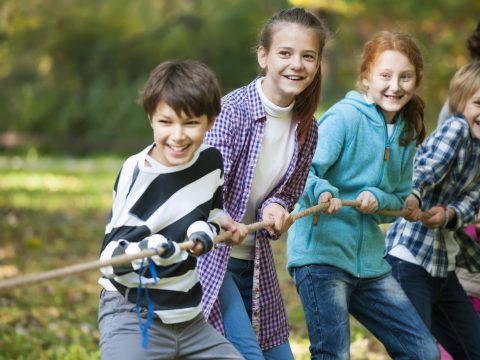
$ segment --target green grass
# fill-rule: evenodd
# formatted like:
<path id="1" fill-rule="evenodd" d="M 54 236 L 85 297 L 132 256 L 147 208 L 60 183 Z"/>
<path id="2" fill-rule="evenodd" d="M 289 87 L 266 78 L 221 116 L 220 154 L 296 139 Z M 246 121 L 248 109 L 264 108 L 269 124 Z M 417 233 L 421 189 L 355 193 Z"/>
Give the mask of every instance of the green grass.
<path id="1" fill-rule="evenodd" d="M 123 159 L 107 158 L 85 159 L 31 157 L 0 157 L 0 261 L 0 278 L 49 270 L 97 259 L 103 237 L 105 224 L 111 205 L 112 187 Z M 98 341 L 99 337 L 96 320 L 100 287 L 97 283 L 98 271 L 92 272 L 6 291 L 0 294 L 0 359 L 68 359 L 72 360 L 99 359 Z M 292 281 L 285 271 L 284 241 L 273 242 L 279 278 L 291 325 L 291 342 L 296 359 L 309 359 L 308 338 L 301 305 Z M 360 325 L 352 319 L 352 359 L 387 359 L 383 347 Z"/>

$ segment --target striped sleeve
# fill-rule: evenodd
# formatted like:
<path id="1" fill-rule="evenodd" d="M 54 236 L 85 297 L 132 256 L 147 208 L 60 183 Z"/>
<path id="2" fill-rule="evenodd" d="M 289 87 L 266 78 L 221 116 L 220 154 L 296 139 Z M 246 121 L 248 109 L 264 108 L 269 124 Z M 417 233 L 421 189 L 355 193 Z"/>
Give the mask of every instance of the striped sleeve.
<path id="1" fill-rule="evenodd" d="M 131 255 L 139 253 L 144 250 L 149 249 L 158 249 L 162 248 L 162 245 L 172 241 L 159 234 L 154 234 L 139 242 L 129 242 L 126 240 L 122 239 L 109 242 L 101 254 L 100 260 L 107 260 L 117 256 L 126 255 Z M 104 267 L 100 269 L 103 275 L 108 278 L 114 278 L 137 270 L 141 267 L 142 261 L 146 261 L 146 258 L 134 259 L 130 264 Z M 181 261 L 185 260 L 186 253 L 181 251 L 177 243 L 173 242 L 173 245 L 176 250 L 169 258 L 163 258 L 157 255 L 150 258 L 156 263 L 154 264 L 161 266 L 168 266 Z"/>
<path id="2" fill-rule="evenodd" d="M 187 231 L 187 235 L 188 239 L 193 240 L 196 242 L 199 241 L 203 244 L 203 250 L 201 254 L 203 254 L 209 251 L 213 248 L 213 242 L 214 238 L 218 233 L 217 228 L 215 225 L 202 221 L 197 221 L 190 225 Z"/>

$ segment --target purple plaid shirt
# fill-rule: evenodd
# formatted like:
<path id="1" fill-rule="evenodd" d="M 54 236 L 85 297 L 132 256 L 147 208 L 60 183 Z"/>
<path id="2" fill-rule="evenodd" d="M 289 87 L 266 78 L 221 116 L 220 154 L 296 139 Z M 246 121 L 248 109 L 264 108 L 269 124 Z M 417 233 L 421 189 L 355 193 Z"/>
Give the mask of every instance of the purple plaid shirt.
<path id="1" fill-rule="evenodd" d="M 224 209 L 238 222 L 244 217 L 265 127 L 266 115 L 254 82 L 232 92 L 222 98 L 222 110 L 213 127 L 206 135 L 205 142 L 219 149 L 224 157 Z M 265 351 L 283 343 L 288 339 L 289 334 L 287 318 L 278 282 L 273 255 L 269 241 L 272 239 L 264 229 L 256 232 L 252 303 L 252 324 L 261 348 Z M 281 181 L 263 201 L 257 215 L 257 220 L 261 221 L 263 210 L 269 203 L 276 202 L 291 212 L 303 190 L 317 142 L 317 127 L 313 117 L 312 122 L 301 146 L 296 136 L 294 154 L 286 174 Z M 221 245 L 199 258 L 197 266 L 204 292 L 203 299 L 204 313 L 209 322 L 224 335 L 223 321 L 218 298 L 219 291 L 226 271 L 229 257 L 232 249 L 226 245 Z"/>

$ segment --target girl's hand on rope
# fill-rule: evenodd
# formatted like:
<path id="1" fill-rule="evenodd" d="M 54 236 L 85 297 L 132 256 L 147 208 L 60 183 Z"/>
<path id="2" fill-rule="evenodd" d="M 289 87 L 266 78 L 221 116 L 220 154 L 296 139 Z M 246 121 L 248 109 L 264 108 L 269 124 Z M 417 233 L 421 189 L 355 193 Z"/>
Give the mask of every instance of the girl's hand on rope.
<path id="1" fill-rule="evenodd" d="M 445 226 L 449 220 L 453 218 L 453 216 L 449 216 L 448 211 L 449 213 L 449 208 L 442 206 L 435 206 L 425 212 L 432 217 L 422 220 L 425 225 L 430 228 L 435 229 L 441 228 Z"/>
<path id="2" fill-rule="evenodd" d="M 262 217 L 263 221 L 274 220 L 274 225 L 266 228 L 266 229 L 271 236 L 278 236 L 283 233 L 287 231 L 294 221 L 293 216 L 280 205 L 276 203 L 271 203 L 265 207 L 263 211 Z"/>
<path id="3" fill-rule="evenodd" d="M 222 215 L 218 220 L 219 226 L 225 231 L 229 231 L 233 234 L 230 238 L 224 241 L 225 244 L 233 246 L 240 244 L 244 240 L 248 233 L 248 229 L 246 225 L 242 223 L 235 222 L 229 215 Z"/>
<path id="4" fill-rule="evenodd" d="M 318 203 L 319 205 L 326 204 L 329 206 L 322 210 L 320 210 L 324 213 L 328 214 L 332 214 L 336 213 L 341 209 L 342 205 L 341 199 L 337 198 L 334 198 L 332 194 L 329 192 L 324 192 L 319 196 Z"/>
<path id="5" fill-rule="evenodd" d="M 412 194 L 410 194 L 406 199 L 404 203 L 404 208 L 408 210 L 409 210 L 409 214 L 403 217 L 408 221 L 412 222 L 419 221 L 421 218 L 421 213 L 420 204 L 418 198 Z"/>
<path id="6" fill-rule="evenodd" d="M 361 213 L 370 214 L 375 213 L 378 209 L 378 203 L 375 197 L 371 192 L 367 191 L 362 191 L 358 196 L 356 200 L 361 202 L 360 206 L 356 207 Z"/>

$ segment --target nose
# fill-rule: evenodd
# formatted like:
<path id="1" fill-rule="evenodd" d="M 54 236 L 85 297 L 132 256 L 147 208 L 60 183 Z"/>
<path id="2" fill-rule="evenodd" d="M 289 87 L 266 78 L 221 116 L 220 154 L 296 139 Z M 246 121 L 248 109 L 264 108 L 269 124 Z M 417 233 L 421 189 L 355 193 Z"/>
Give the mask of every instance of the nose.
<path id="1" fill-rule="evenodd" d="M 176 125 L 173 130 L 172 134 L 172 138 L 176 141 L 180 141 L 180 140 L 184 139 L 185 135 L 184 128 L 182 125 Z"/>
<path id="2" fill-rule="evenodd" d="M 291 62 L 290 67 L 293 69 L 297 70 L 302 68 L 303 64 L 301 56 L 294 56 L 291 58 Z"/>
<path id="3" fill-rule="evenodd" d="M 398 77 L 392 77 L 390 81 L 390 82 L 389 86 L 392 91 L 398 91 L 400 88 L 400 78 Z"/>

